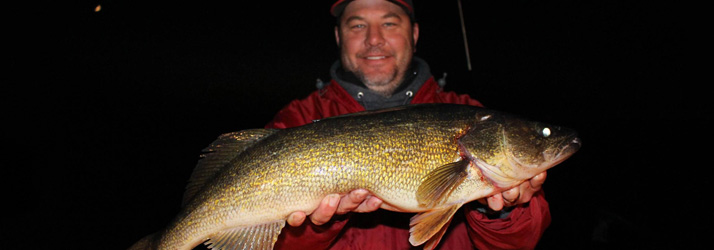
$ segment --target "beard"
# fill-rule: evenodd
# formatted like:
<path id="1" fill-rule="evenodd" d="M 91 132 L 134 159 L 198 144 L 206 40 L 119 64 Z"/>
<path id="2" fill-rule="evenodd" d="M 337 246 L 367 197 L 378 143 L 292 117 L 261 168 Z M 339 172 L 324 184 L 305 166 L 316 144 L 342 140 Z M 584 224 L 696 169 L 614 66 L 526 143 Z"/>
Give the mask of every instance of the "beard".
<path id="1" fill-rule="evenodd" d="M 400 84 L 404 77 L 408 63 L 404 62 L 395 62 L 395 64 L 379 70 L 371 69 L 363 69 L 357 64 L 352 62 L 343 54 L 342 60 L 344 69 L 351 72 L 370 90 L 378 94 L 386 97 L 390 97 Z M 394 53 L 386 53 L 378 48 L 377 47 L 373 47 L 368 50 L 357 55 L 358 59 L 371 53 L 374 54 L 387 54 L 394 57 Z"/>
<path id="2" fill-rule="evenodd" d="M 353 72 L 368 88 L 377 93 L 386 97 L 389 97 L 398 86 L 403 78 L 400 73 L 396 67 L 389 72 L 380 72 L 379 74 L 375 74 L 367 75 L 362 71 L 358 69 Z"/>

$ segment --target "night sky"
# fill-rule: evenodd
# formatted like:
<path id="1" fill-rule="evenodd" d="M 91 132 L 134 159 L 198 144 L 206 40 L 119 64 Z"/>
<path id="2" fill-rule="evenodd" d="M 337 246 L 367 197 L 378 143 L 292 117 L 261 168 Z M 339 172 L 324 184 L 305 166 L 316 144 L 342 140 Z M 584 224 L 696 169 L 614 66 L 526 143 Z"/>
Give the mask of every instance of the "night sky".
<path id="1" fill-rule="evenodd" d="M 33 190 L 32 197 L 14 191 L 20 236 L 33 239 L 4 242 L 38 248 L 125 249 L 140 238 L 165 226 L 178 212 L 185 185 L 202 149 L 223 133 L 264 126 L 277 111 L 293 99 L 303 98 L 315 89 L 316 79 L 329 80 L 329 66 L 339 57 L 333 34 L 334 20 L 328 13 L 332 0 L 251 3 L 244 1 L 95 1 L 42 5 L 32 14 L 43 18 L 36 33 L 40 46 L 33 46 L 38 55 L 31 58 L 33 71 L 16 84 L 25 95 L 4 94 L 10 102 L 5 108 L 17 112 L 18 130 L 5 131 L 19 168 L 12 168 L 24 177 L 10 190 Z M 711 120 L 700 96 L 708 91 L 695 87 L 685 72 L 688 43 L 680 8 L 651 1 L 462 1 L 473 69 L 468 71 L 456 1 L 414 1 L 421 32 L 416 55 L 427 60 L 436 79 L 447 73 L 447 90 L 471 95 L 488 107 L 579 130 L 584 147 L 570 159 L 549 171 L 544 187 L 554 220 L 539 244 L 540 249 L 565 249 L 670 248 L 691 242 L 679 222 L 692 216 L 695 202 L 681 196 L 692 191 L 693 182 L 683 179 L 702 174 L 693 150 L 703 149 L 691 143 Z M 101 3 L 101 12 L 93 11 Z"/>

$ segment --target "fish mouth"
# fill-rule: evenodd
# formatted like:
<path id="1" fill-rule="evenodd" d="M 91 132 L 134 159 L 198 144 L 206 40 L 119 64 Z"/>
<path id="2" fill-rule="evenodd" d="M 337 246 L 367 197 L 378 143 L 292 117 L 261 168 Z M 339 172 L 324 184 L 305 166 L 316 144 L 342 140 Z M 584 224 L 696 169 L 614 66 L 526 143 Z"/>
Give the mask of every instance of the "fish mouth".
<path id="1" fill-rule="evenodd" d="M 550 152 L 543 152 L 543 155 L 546 160 L 534 169 L 539 169 L 540 171 L 544 171 L 557 165 L 558 165 L 567 159 L 580 149 L 582 143 L 580 138 L 576 136 L 572 136 L 570 140 L 564 140 L 564 141 L 556 152 L 548 153 Z"/>
<path id="2" fill-rule="evenodd" d="M 563 151 L 571 155 L 577 151 L 579 150 L 582 145 L 582 142 L 580 138 L 576 136 L 574 136 L 574 137 L 565 148 Z"/>
<path id="3" fill-rule="evenodd" d="M 562 145 L 560 150 L 553 156 L 550 166 L 554 166 L 562 162 L 567 159 L 580 149 L 582 142 L 580 138 L 576 136 L 571 136 L 572 139 L 564 141 Z"/>

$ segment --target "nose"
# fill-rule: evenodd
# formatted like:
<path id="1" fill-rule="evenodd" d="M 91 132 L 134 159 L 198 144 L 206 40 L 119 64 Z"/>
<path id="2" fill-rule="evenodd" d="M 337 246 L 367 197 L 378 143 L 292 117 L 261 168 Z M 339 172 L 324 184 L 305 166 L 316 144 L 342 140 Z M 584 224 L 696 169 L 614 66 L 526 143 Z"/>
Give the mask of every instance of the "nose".
<path id="1" fill-rule="evenodd" d="M 385 40 L 382 33 L 381 29 L 378 27 L 371 26 L 368 30 L 366 41 L 367 44 L 371 46 L 379 46 L 383 45 Z"/>

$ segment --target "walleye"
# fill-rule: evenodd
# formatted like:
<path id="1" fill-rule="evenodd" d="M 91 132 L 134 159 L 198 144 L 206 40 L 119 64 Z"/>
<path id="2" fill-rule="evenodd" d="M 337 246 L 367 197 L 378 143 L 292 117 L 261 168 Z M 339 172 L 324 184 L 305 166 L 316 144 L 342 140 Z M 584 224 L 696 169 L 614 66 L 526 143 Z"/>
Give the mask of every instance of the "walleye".
<path id="1" fill-rule="evenodd" d="M 313 212 L 326 194 L 347 192 L 362 187 L 383 200 L 383 207 L 416 214 L 410 221 L 410 243 L 415 246 L 425 244 L 425 249 L 434 249 L 447 228 L 454 213 L 465 203 L 506 190 L 563 161 L 579 149 L 581 143 L 574 131 L 527 120 L 500 112 L 472 106 L 448 104 L 421 104 L 352 114 L 320 120 L 303 126 L 281 130 L 269 129 L 254 129 L 224 134 L 206 148 L 191 177 L 184 198 L 182 210 L 164 230 L 139 241 L 130 249 L 190 249 L 204 242 L 212 249 L 272 249 L 289 213 L 296 211 Z"/>

